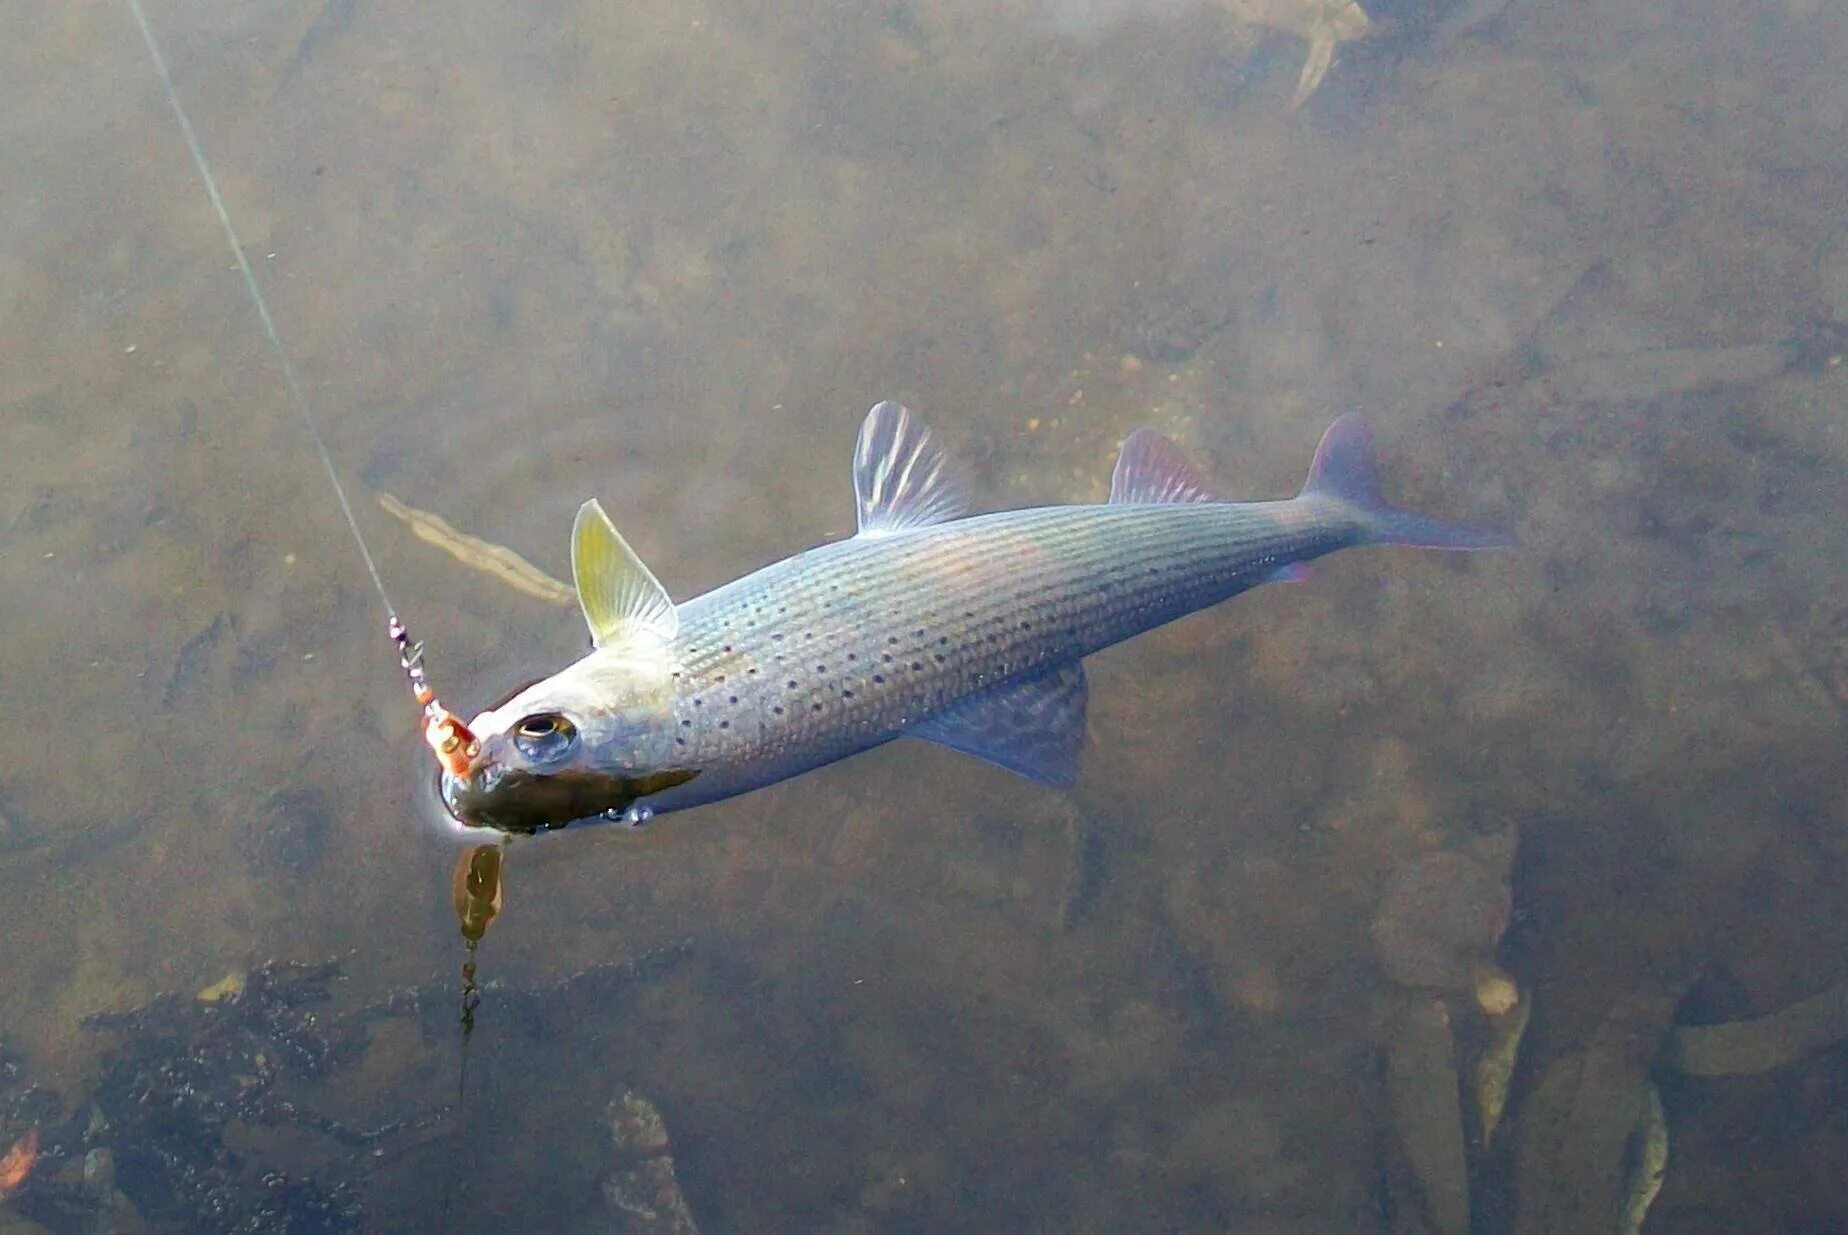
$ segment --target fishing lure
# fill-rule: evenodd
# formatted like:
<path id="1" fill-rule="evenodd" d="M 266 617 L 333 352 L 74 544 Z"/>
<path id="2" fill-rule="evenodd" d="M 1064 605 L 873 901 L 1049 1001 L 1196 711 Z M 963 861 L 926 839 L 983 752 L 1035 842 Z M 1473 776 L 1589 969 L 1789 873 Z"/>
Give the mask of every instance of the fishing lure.
<path id="1" fill-rule="evenodd" d="M 441 703 L 427 679 L 423 664 L 424 645 L 421 641 L 413 642 L 407 629 L 394 611 L 388 615 L 387 635 L 398 650 L 400 665 L 423 717 L 423 737 L 442 769 L 452 775 L 463 775 L 480 752 L 480 744 L 468 725 Z"/>

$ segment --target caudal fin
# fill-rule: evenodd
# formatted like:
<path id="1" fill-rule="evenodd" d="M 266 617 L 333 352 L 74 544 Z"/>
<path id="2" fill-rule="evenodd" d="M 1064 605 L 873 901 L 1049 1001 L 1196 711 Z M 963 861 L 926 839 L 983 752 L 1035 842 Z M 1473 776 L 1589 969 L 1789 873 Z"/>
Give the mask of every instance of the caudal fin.
<path id="1" fill-rule="evenodd" d="M 1338 418 L 1323 435 L 1300 496 L 1342 500 L 1362 516 L 1366 542 L 1446 550 L 1476 550 L 1508 547 L 1514 543 L 1510 536 L 1404 512 L 1389 505 L 1381 495 L 1370 429 L 1359 413 L 1347 413 Z"/>

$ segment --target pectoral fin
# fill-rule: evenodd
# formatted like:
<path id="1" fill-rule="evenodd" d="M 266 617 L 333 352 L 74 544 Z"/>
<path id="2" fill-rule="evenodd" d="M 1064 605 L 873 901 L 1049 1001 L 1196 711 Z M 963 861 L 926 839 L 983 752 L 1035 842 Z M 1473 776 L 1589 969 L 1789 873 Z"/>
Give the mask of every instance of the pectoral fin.
<path id="1" fill-rule="evenodd" d="M 1026 679 L 1016 680 L 975 695 L 909 729 L 908 733 L 984 760 L 1049 787 L 1066 787 L 1074 781 L 1085 731 L 1087 689 L 1083 666 L 1075 661 L 1055 666 Z"/>
<path id="2" fill-rule="evenodd" d="M 664 588 L 623 539 L 595 498 L 582 505 L 573 527 L 572 558 L 577 595 L 595 646 L 600 647 L 633 639 L 671 642 L 678 630 L 678 613 Z"/>

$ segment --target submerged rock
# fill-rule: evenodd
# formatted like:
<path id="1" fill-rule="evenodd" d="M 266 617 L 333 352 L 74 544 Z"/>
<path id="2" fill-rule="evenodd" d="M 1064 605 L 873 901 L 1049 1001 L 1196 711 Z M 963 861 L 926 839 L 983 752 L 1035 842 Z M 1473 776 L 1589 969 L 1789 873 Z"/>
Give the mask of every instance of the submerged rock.
<path id="1" fill-rule="evenodd" d="M 1648 1211 L 1665 1182 L 1669 1155 L 1668 1126 L 1658 1090 L 1653 1083 L 1645 1085 L 1643 1114 L 1634 1137 L 1635 1159 L 1628 1175 L 1624 1210 L 1619 1230 L 1621 1235 L 1639 1235 Z"/>
<path id="2" fill-rule="evenodd" d="M 1459 992 L 1494 982 L 1494 952 L 1509 921 L 1512 897 L 1505 878 L 1477 859 L 1459 853 L 1439 852 L 1422 855 L 1402 865 L 1389 880 L 1371 928 L 1381 963 L 1388 975 L 1403 985 Z M 1500 993 L 1499 984 L 1492 984 L 1489 991 Z"/>
<path id="3" fill-rule="evenodd" d="M 3 1206 L 0 1206 L 0 1235 L 54 1235 L 49 1229 Z"/>
<path id="4" fill-rule="evenodd" d="M 1671 1034 L 1667 1062 L 1678 1071 L 1695 1076 L 1745 1075 L 1762 1073 L 1797 1061 L 1848 1036 L 1848 982 L 1762 1017 L 1721 1024 L 1677 1027 Z"/>
<path id="5" fill-rule="evenodd" d="M 612 1235 L 698 1235 L 698 1229 L 679 1185 L 667 1127 L 657 1108 L 647 1098 L 625 1089 L 609 1106 L 613 1167 L 601 1184 L 610 1222 L 600 1229 Z"/>
<path id="6" fill-rule="evenodd" d="M 1625 1230 L 1628 1222 L 1640 1222 L 1666 1167 L 1666 1129 L 1648 1076 L 1671 1024 L 1681 985 L 1648 985 L 1621 998 L 1582 1048 L 1553 1062 L 1534 1091 L 1523 1098 L 1515 1123 L 1515 1235 L 1592 1235 Z"/>
<path id="7" fill-rule="evenodd" d="M 1489 1037 L 1473 1067 L 1473 1086 L 1476 1103 L 1477 1129 L 1484 1145 L 1493 1141 L 1506 1106 L 1522 1042 L 1531 1019 L 1532 999 L 1518 997 L 1505 1012 L 1498 1014 L 1486 1011 L 1489 1027 Z"/>
<path id="8" fill-rule="evenodd" d="M 1396 1142 L 1412 1177 L 1430 1227 L 1440 1235 L 1467 1235 L 1469 1224 L 1469 1189 L 1461 1104 L 1450 1019 L 1444 999 L 1407 994 L 1395 1015 L 1387 1055 L 1386 1088 Z"/>

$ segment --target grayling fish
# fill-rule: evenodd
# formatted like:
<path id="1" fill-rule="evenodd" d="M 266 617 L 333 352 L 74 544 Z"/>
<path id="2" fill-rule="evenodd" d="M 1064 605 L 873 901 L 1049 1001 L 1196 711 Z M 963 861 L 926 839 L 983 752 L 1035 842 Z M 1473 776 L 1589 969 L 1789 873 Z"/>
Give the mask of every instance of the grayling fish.
<path id="1" fill-rule="evenodd" d="M 1130 435 L 1115 468 L 1109 504 L 1036 508 L 971 516 L 956 467 L 903 406 L 878 404 L 864 421 L 853 462 L 859 533 L 787 558 L 677 606 L 593 500 L 581 507 L 573 531 L 574 584 L 595 645 L 586 657 L 472 720 L 479 747 L 465 776 L 443 775 L 443 800 L 461 823 L 525 833 L 598 817 L 629 822 L 741 794 L 904 736 L 931 740 L 1054 787 L 1072 782 L 1085 726 L 1084 656 L 1274 579 L 1295 577 L 1304 561 L 1363 543 L 1474 550 L 1507 544 L 1501 536 L 1399 512 L 1381 500 L 1366 424 L 1350 413 L 1327 430 L 1301 493 L 1292 500 L 1244 503 L 1215 500 L 1171 442 L 1147 428 Z"/>

